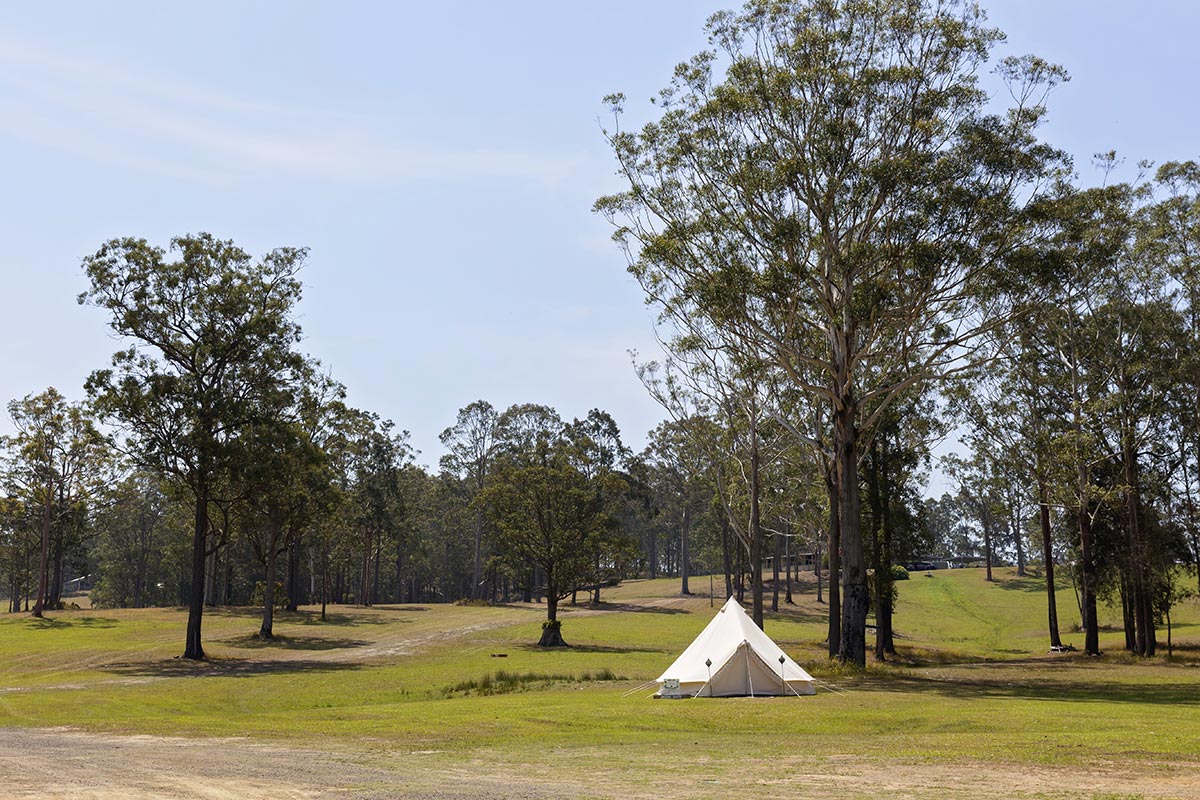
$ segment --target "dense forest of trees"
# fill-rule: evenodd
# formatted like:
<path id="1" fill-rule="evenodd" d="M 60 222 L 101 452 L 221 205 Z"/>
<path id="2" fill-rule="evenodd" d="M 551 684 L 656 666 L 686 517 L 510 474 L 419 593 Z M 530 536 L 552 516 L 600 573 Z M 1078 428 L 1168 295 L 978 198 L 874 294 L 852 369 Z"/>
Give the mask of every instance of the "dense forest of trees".
<path id="1" fill-rule="evenodd" d="M 1066 156 L 1038 138 L 1048 93 L 1066 74 L 1035 57 L 1002 60 L 994 73 L 1013 103 L 1001 110 L 980 77 L 1000 36 L 969 3 L 751 2 L 742 13 L 715 15 L 708 28 L 716 48 L 681 66 L 641 131 L 621 130 L 624 97 L 612 97 L 616 126 L 606 133 L 628 190 L 598 200 L 659 318 L 664 355 L 635 368 L 668 417 L 634 453 L 604 410 L 571 421 L 534 402 L 499 410 L 483 399 L 448 414 L 439 469 L 422 468 L 394 422 L 347 405 L 345 389 L 298 347 L 303 249 L 279 248 L 258 259 L 208 234 L 177 237 L 166 250 L 139 239 L 111 240 L 83 263 L 90 286 L 79 301 L 105 310 L 123 347 L 72 403 L 53 387 L 8 403 L 13 433 L 0 441 L 0 591 L 12 612 L 46 613 L 82 584 L 100 607 L 188 606 L 187 658 L 203 658 L 202 623 L 206 606 L 261 606 L 260 636 L 272 638 L 275 610 L 340 603 L 545 602 L 544 645 L 563 645 L 557 604 L 602 601 L 604 587 L 620 579 L 674 577 L 685 595 L 697 574 L 722 576 L 718 591 L 747 600 L 756 622 L 791 599 L 799 563 L 829 611 L 829 656 L 864 664 L 868 615 L 875 615 L 875 657 L 892 654 L 896 566 L 919 558 L 968 559 L 1037 571 L 1046 582 L 1048 644 L 1061 646 L 1060 626 L 1078 617 L 1088 653 L 1098 653 L 1097 604 L 1121 608 L 1129 651 L 1153 656 L 1157 630 L 1200 577 L 1200 172 L 1195 162 L 1144 165 L 1125 183 L 1115 154 L 1099 158 L 1104 185 L 1084 186 Z M 1077 590 L 1077 609 L 1056 608 L 1052 589 L 1065 572 Z M 932 468 L 953 487 L 940 498 L 925 498 Z M 936 464 L 932 454 L 948 438 L 962 445 Z"/>

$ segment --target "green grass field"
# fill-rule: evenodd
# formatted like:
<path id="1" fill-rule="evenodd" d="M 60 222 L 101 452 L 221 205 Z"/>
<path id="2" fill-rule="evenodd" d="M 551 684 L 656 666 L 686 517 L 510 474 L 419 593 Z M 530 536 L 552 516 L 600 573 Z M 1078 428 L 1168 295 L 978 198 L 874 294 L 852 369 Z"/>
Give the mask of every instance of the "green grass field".
<path id="1" fill-rule="evenodd" d="M 1000 570 L 998 583 L 987 584 L 978 569 L 915 574 L 899 586 L 897 661 L 871 665 L 862 673 L 840 668 L 824 657 L 825 609 L 808 590 L 783 612 L 768 615 L 767 632 L 828 688 L 809 698 L 656 701 L 635 688 L 660 674 L 708 621 L 713 610 L 707 596 L 676 598 L 677 581 L 634 581 L 607 592 L 600 609 L 565 607 L 563 633 L 572 648 L 547 652 L 534 647 L 545 611 L 541 607 L 399 606 L 336 609 L 324 624 L 313 610 L 279 615 L 277 643 L 255 640 L 256 611 L 226 608 L 205 614 L 207 664 L 181 660 L 185 612 L 177 609 L 68 611 L 40 620 L 14 614 L 0 616 L 0 727 L 64 727 L 105 732 L 259 739 L 350 750 L 384 762 L 401 753 L 422 752 L 422 769 L 447 770 L 466 760 L 483 770 L 512 770 L 544 780 L 586 776 L 579 796 L 672 796 L 680 784 L 692 787 L 687 796 L 723 796 L 720 787 L 743 782 L 749 795 L 769 797 L 800 775 L 857 774 L 867 783 L 848 785 L 839 796 L 873 796 L 887 775 L 929 769 L 1017 775 L 1051 768 L 1078 776 L 1109 768 L 1134 779 L 1140 774 L 1198 776 L 1188 792 L 1200 793 L 1200 605 L 1192 598 L 1174 613 L 1175 657 L 1138 660 L 1124 656 L 1111 609 L 1102 610 L 1104 656 L 1048 655 L 1042 583 Z M 1141 796 L 1140 790 L 1100 793 L 1084 779 L 1050 791 L 1021 785 L 1005 796 L 1086 797 Z M 1066 585 L 1058 595 L 1064 640 L 1082 646 L 1073 591 Z"/>

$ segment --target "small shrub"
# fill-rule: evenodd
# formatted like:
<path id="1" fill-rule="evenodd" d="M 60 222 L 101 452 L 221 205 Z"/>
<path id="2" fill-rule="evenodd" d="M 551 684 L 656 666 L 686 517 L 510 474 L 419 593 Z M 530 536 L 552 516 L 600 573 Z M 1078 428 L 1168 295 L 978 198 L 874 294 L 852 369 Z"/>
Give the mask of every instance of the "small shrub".
<path id="1" fill-rule="evenodd" d="M 896 564 L 891 567 L 891 577 L 893 581 L 900 581 L 909 580 L 910 576 L 908 571 L 904 566 Z"/>
<path id="2" fill-rule="evenodd" d="M 512 693 L 524 690 L 532 686 L 547 687 L 556 683 L 607 681 L 625 680 L 606 667 L 594 673 L 586 672 L 577 679 L 569 674 L 529 672 L 521 673 L 499 670 L 494 673 L 488 673 L 477 679 L 466 680 L 446 687 L 442 690 L 446 696 L 458 693 L 469 694 L 474 693 L 482 696 Z"/>

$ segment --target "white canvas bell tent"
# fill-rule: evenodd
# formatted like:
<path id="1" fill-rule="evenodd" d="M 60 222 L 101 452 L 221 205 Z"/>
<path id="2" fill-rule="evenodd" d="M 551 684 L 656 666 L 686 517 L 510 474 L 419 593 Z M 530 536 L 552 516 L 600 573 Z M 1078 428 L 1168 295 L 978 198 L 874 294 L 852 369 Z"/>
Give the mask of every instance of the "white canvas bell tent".
<path id="1" fill-rule="evenodd" d="M 706 627 L 665 672 L 656 680 L 660 685 L 657 697 L 815 695 L 814 679 L 780 649 L 751 619 L 734 598 L 730 598 Z"/>

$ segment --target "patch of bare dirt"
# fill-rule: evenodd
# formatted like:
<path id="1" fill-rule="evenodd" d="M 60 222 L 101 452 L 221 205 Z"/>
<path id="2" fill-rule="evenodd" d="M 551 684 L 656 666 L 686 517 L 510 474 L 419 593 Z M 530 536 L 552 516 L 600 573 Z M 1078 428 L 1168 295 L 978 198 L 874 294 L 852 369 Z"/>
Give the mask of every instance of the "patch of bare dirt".
<path id="1" fill-rule="evenodd" d="M 355 664 L 417 654 L 425 650 L 483 632 L 513 625 L 521 621 L 519 617 L 505 616 L 478 622 L 471 625 L 413 632 L 402 629 L 387 632 L 376 639 L 356 646 L 315 651 L 301 648 L 296 650 L 276 649 L 271 650 L 271 659 L 281 661 L 298 660 L 344 664 Z M 626 603 L 570 606 L 560 605 L 560 614 L 564 619 L 618 612 L 641 611 L 656 613 L 676 613 L 685 608 L 690 598 L 651 598 L 634 604 Z M 544 615 L 544 606 L 537 604 L 516 603 L 505 607 L 525 611 L 539 611 Z"/>
<path id="2" fill-rule="evenodd" d="M 387 798 L 425 798 L 429 800 L 498 800 L 502 798 L 545 798 L 553 795 L 530 787 L 495 787 L 469 777 L 425 775 L 411 769 L 399 771 L 362 763 L 349 755 L 232 739 L 192 739 L 146 736 L 116 736 L 61 729 L 30 730 L 0 729 L 7 746 L 0 749 L 0 795 L 9 800 L 68 798 L 79 800 L 296 800 L 331 797 L 376 800 Z"/>
<path id="3" fill-rule="evenodd" d="M 727 759 L 704 757 L 695 761 L 672 760 L 668 754 L 642 768 L 611 769 L 607 752 L 599 747 L 592 752 L 572 752 L 569 756 L 542 764 L 490 763 L 484 769 L 492 778 L 520 785 L 523 780 L 546 783 L 564 775 L 586 776 L 574 784 L 576 791 L 590 797 L 630 800 L 723 800 L 730 797 L 762 799 L 801 798 L 808 800 L 861 800 L 885 797 L 914 800 L 1149 800 L 1200 800 L 1200 762 L 1143 764 L 1126 767 L 1111 762 L 1087 767 L 1013 765 L 993 762 L 917 763 L 866 758 L 860 755 L 792 756 L 767 760 L 732 751 Z M 570 784 L 564 783 L 561 792 L 566 797 Z"/>
<path id="4" fill-rule="evenodd" d="M 181 800 L 307 800 L 314 798 L 477 800 L 573 797 L 670 800 L 721 798 L 810 798 L 814 800 L 879 797 L 951 800 L 1017 798 L 1049 800 L 1090 800 L 1095 797 L 1200 799 L 1200 763 L 1165 764 L 1124 768 L 1110 763 L 1092 769 L 1012 766 L 995 763 L 920 764 L 867 761 L 858 756 L 778 759 L 771 762 L 744 758 L 688 764 L 670 763 L 609 766 L 605 750 L 551 754 L 541 764 L 515 763 L 496 757 L 465 754 L 455 760 L 437 750 L 346 752 L 272 744 L 240 739 L 195 739 L 97 734 L 64 729 L 31 730 L 0 729 L 7 747 L 0 749 L 0 794 L 14 800 L 69 797 L 84 800 L 146 800 L 171 797 Z"/>

